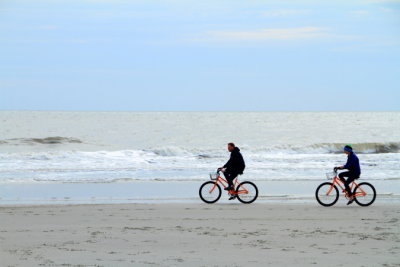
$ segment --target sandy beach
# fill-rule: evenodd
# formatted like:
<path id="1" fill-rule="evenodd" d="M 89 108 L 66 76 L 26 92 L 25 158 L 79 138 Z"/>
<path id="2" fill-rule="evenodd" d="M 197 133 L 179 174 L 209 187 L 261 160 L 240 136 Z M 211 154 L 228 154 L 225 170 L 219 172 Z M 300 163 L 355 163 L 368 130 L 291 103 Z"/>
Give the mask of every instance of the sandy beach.
<path id="1" fill-rule="evenodd" d="M 185 204 L 134 204 L 88 205 L 9 206 L 0 208 L 0 257 L 2 266 L 213 266 L 400 266 L 400 229 L 399 225 L 400 209 L 399 204 L 375 204 L 367 209 L 353 205 L 348 207 L 341 203 L 334 207 L 324 208 L 314 204 L 255 204 L 251 205 L 235 204 Z"/>

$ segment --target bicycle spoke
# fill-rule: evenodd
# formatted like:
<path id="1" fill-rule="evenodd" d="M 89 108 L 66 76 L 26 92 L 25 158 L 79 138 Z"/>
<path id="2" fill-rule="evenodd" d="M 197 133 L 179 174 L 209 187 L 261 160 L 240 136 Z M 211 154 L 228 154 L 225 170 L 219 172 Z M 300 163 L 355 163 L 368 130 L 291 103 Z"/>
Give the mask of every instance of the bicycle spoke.
<path id="1" fill-rule="evenodd" d="M 323 183 L 317 188 L 316 193 L 316 198 L 319 203 L 324 206 L 331 206 L 335 204 L 338 199 L 339 195 L 337 187 L 333 186 L 333 184 L 331 183 Z"/>
<path id="2" fill-rule="evenodd" d="M 246 204 L 254 202 L 258 196 L 258 190 L 255 184 L 246 181 L 240 184 L 239 185 L 236 190 L 236 194 L 238 198 L 238 200 L 242 202 L 242 203 L 246 203 Z"/>
<path id="3" fill-rule="evenodd" d="M 355 202 L 361 206 L 369 206 L 375 201 L 376 195 L 375 189 L 371 184 L 363 182 L 365 183 L 361 183 L 355 187 L 353 193 L 355 196 Z"/>
<path id="4" fill-rule="evenodd" d="M 221 191 L 220 187 L 213 182 L 206 182 L 200 187 L 199 192 L 200 197 L 204 202 L 209 203 L 215 203 L 219 199 L 221 195 Z"/>

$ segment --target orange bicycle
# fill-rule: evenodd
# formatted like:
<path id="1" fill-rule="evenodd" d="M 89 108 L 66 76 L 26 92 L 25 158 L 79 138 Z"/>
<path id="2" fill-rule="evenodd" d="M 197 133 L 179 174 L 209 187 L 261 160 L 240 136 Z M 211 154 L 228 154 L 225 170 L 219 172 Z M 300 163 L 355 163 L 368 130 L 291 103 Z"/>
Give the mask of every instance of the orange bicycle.
<path id="1" fill-rule="evenodd" d="M 350 197 L 345 189 L 344 184 L 339 178 L 336 169 L 332 172 L 327 173 L 328 180 L 333 180 L 333 182 L 326 182 L 321 184 L 317 189 L 315 195 L 318 202 L 320 205 L 328 207 L 334 205 L 338 201 L 339 197 L 339 191 L 337 187 L 338 186 L 340 187 L 346 198 Z M 370 183 L 364 182 L 357 184 L 354 180 L 350 185 L 350 190 L 353 192 L 354 200 L 358 205 L 363 206 L 369 206 L 375 201 L 376 197 L 376 191 L 374 187 Z"/>
<path id="2" fill-rule="evenodd" d="M 216 202 L 220 199 L 222 192 L 220 185 L 224 188 L 228 186 L 227 180 L 221 177 L 219 169 L 216 173 L 209 174 L 211 181 L 206 182 L 202 184 L 199 190 L 199 194 L 201 199 L 206 203 L 211 204 Z M 245 204 L 249 204 L 253 202 L 257 199 L 258 195 L 258 189 L 256 185 L 252 182 L 246 181 L 239 183 L 237 177 L 234 182 L 234 186 L 236 189 L 228 191 L 229 196 L 234 196 L 241 202 Z"/>

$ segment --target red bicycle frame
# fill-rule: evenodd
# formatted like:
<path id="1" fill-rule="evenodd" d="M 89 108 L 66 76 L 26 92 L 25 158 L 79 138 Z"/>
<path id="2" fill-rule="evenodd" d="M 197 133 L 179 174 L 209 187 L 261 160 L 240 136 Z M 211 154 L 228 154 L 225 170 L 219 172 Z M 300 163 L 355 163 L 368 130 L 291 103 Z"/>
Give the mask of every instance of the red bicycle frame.
<path id="1" fill-rule="evenodd" d="M 217 178 L 215 181 L 214 185 L 210 191 L 211 194 L 217 186 L 218 182 L 222 187 L 225 188 L 228 186 L 228 181 L 220 176 L 219 174 Z M 243 184 L 240 188 L 240 190 L 236 191 L 235 189 L 231 190 L 228 191 L 229 194 L 234 195 L 244 194 L 248 194 L 248 190 L 244 188 Z M 236 178 L 235 177 L 234 187 L 238 187 L 236 186 L 239 185 L 238 179 Z"/>
<path id="2" fill-rule="evenodd" d="M 344 183 L 340 178 L 336 175 L 333 180 L 333 182 L 331 188 L 328 190 L 327 195 L 329 195 L 332 191 L 335 185 L 338 185 L 342 190 L 346 197 L 349 197 L 348 192 L 345 190 Z M 350 186 L 350 190 L 352 193 L 353 187 L 357 186 L 360 191 L 361 192 L 357 192 L 354 196 L 364 196 L 368 194 L 360 187 L 358 185 L 354 180 L 349 186 Z"/>

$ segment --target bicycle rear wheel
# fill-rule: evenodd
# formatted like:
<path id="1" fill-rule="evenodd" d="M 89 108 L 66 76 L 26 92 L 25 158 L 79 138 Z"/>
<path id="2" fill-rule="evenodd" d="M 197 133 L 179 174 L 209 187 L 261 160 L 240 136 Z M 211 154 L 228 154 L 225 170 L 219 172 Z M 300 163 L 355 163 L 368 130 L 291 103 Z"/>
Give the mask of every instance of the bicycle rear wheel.
<path id="1" fill-rule="evenodd" d="M 339 197 L 339 192 L 336 186 L 331 183 L 327 182 L 320 184 L 319 186 L 316 190 L 316 191 L 315 195 L 318 202 L 320 204 L 323 206 L 328 207 L 334 205 L 337 201 Z"/>
<path id="2" fill-rule="evenodd" d="M 219 185 L 214 182 L 210 181 L 209 181 L 202 184 L 199 190 L 199 195 L 202 200 L 206 203 L 211 204 L 216 202 L 220 199 L 221 195 L 221 189 Z"/>
<path id="3" fill-rule="evenodd" d="M 239 184 L 236 189 L 237 197 L 239 201 L 245 204 L 249 204 L 253 202 L 257 199 L 258 195 L 258 190 L 257 186 L 253 183 L 248 181 L 246 181 Z"/>
<path id="4" fill-rule="evenodd" d="M 368 206 L 372 204 L 375 201 L 376 197 L 376 190 L 370 183 L 364 182 L 359 184 L 354 188 L 353 194 L 355 197 L 355 201 L 358 205 L 363 206 Z"/>

